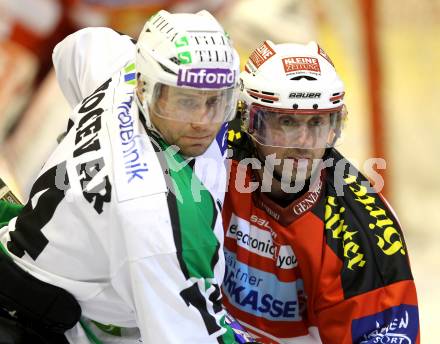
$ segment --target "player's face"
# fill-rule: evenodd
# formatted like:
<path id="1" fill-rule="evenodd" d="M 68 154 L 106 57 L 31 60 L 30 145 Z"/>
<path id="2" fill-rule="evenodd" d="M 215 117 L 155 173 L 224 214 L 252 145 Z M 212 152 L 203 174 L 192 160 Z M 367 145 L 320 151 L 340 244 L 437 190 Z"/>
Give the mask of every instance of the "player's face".
<path id="1" fill-rule="evenodd" d="M 283 169 L 284 171 L 284 176 L 290 179 L 290 182 L 299 181 L 303 181 L 309 178 L 313 172 L 313 168 L 317 166 L 317 160 L 322 159 L 326 149 L 324 145 L 320 145 L 315 148 L 309 148 L 308 142 L 313 139 L 313 134 L 304 129 L 302 133 L 296 136 L 297 139 L 294 144 L 294 147 L 278 147 L 266 145 L 255 142 L 256 148 L 261 159 L 272 168 L 279 176 L 283 176 Z M 310 115 L 303 115 L 304 121 L 310 120 L 314 121 L 313 117 L 307 118 Z M 275 157 L 275 158 L 280 160 L 278 165 L 277 160 L 270 159 L 269 156 Z M 302 148 L 300 146 L 304 144 Z"/>
<path id="2" fill-rule="evenodd" d="M 204 153 L 215 138 L 223 122 L 213 120 L 213 118 L 222 107 L 222 91 L 200 91 L 171 87 L 163 86 L 157 102 L 150 111 L 150 118 L 155 127 L 159 130 L 166 142 L 171 145 L 176 145 L 180 148 L 180 152 L 187 156 L 197 156 Z M 178 111 L 178 117 L 175 116 Z"/>
<path id="3" fill-rule="evenodd" d="M 285 182 L 304 181 L 310 177 L 319 160 L 323 158 L 326 148 L 334 135 L 330 114 L 299 114 L 283 113 L 283 111 L 271 111 L 266 109 L 262 112 L 261 108 L 254 116 L 259 116 L 259 122 L 255 129 L 252 133 L 260 159 L 264 160 L 266 166 L 272 168 L 279 177 L 284 177 Z"/>
<path id="4" fill-rule="evenodd" d="M 311 150 L 318 148 L 324 148 L 328 146 L 330 139 L 334 132 L 331 121 L 330 114 L 300 114 L 284 113 L 281 111 L 257 110 L 255 114 L 255 122 L 257 122 L 252 134 L 256 141 L 263 145 L 278 147 L 288 147 Z"/>
<path id="5" fill-rule="evenodd" d="M 265 163 L 270 165 L 273 160 L 266 158 L 269 156 L 274 155 L 276 159 L 280 159 L 280 163 L 273 164 L 273 169 L 279 176 L 283 176 L 283 170 L 285 170 L 284 174 L 286 177 L 290 177 L 290 182 L 308 180 L 313 172 L 313 167 L 317 166 L 316 163 L 316 159 L 322 159 L 325 152 L 325 148 L 308 149 L 292 148 L 276 147 L 266 146 L 256 143 L 256 147 L 261 158 L 265 159 Z"/>

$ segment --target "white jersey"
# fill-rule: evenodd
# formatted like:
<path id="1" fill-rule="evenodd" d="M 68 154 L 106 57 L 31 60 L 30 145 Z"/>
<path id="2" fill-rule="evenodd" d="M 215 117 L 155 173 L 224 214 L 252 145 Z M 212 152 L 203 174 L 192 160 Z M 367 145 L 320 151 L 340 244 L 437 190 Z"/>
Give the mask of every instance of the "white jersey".
<path id="1" fill-rule="evenodd" d="M 223 201 L 226 178 L 220 141 L 214 141 L 204 154 L 189 162 L 144 127 L 134 98 L 133 87 L 135 68 L 133 61 L 119 59 L 108 70 L 117 72 L 109 79 L 98 80 L 105 75 L 103 64 L 96 67 L 101 69 L 93 77 L 80 75 L 81 66 L 68 60 L 68 56 L 74 59 L 73 51 L 62 51 L 59 45 L 54 54 L 57 67 L 67 68 L 70 64 L 74 70 L 60 72 L 59 79 L 63 90 L 71 88 L 69 102 L 74 105 L 92 83 L 105 81 L 97 89 L 76 105 L 68 133 L 47 161 L 32 188 L 29 200 L 21 214 L 0 231 L 1 243 L 9 252 L 18 265 L 38 278 L 67 290 L 78 300 L 82 309 L 82 321 L 66 334 L 70 343 L 234 343 L 232 332 L 223 324 L 225 314 L 220 303 L 220 286 L 224 274 L 223 233 L 220 212 Z M 87 35 L 95 35 L 92 41 L 99 42 L 103 29 L 88 29 Z M 70 36 L 67 48 L 75 47 L 75 36 Z M 117 41 L 112 40 L 112 49 L 118 52 Z M 119 35 L 130 48 L 128 37 Z M 134 58 L 134 50 L 131 46 L 131 53 L 123 56 Z M 78 33 L 79 37 L 85 34 L 83 30 Z M 107 31 L 105 35 L 118 35 Z M 59 56 L 67 56 L 64 62 Z"/>

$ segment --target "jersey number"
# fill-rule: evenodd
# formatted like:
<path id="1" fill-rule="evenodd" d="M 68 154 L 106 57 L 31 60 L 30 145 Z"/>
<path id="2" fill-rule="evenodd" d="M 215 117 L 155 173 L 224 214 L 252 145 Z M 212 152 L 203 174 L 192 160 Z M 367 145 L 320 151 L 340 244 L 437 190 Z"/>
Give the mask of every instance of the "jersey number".
<path id="1" fill-rule="evenodd" d="M 47 239 L 44 235 L 41 230 L 52 218 L 57 207 L 65 196 L 65 193 L 70 187 L 69 181 L 66 170 L 66 162 L 63 162 L 51 168 L 44 173 L 37 179 L 32 188 L 29 200 L 16 220 L 15 230 L 10 232 L 10 240 L 7 244 L 8 250 L 15 255 L 21 258 L 26 251 L 35 261 L 48 243 Z"/>

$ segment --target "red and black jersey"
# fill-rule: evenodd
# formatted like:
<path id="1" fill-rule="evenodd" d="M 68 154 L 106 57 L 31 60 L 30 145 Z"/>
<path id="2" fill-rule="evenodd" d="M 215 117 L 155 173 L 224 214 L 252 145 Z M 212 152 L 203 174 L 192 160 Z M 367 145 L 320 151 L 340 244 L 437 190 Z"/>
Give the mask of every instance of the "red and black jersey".
<path id="1" fill-rule="evenodd" d="M 224 303 L 228 310 L 264 343 L 324 343 L 328 344 L 361 343 L 420 343 L 419 322 L 416 292 L 409 264 L 407 248 L 398 221 L 382 196 L 374 191 L 367 179 L 335 150 L 331 148 L 326 154 L 326 166 L 307 192 L 284 208 L 279 206 L 258 189 L 251 193 L 242 190 L 256 182 L 252 167 L 243 163 L 238 153 L 232 158 L 229 185 L 223 211 L 225 239 L 226 272 L 223 284 Z"/>

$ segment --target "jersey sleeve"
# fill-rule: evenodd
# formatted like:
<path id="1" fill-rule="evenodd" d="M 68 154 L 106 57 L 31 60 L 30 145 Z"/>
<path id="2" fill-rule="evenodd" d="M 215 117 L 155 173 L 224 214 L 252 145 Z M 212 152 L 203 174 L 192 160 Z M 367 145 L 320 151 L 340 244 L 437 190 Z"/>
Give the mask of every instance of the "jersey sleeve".
<path id="1" fill-rule="evenodd" d="M 316 310 L 317 324 L 323 343 L 335 344 L 345 343 L 349 344 L 398 343 L 420 343 L 418 307 L 414 282 L 410 280 L 404 280 L 348 298 L 338 295 L 333 295 L 329 293 L 319 301 L 326 305 Z"/>
<path id="2" fill-rule="evenodd" d="M 108 28 L 85 28 L 70 35 L 55 46 L 52 58 L 58 81 L 62 91 L 72 108 L 77 105 L 80 101 L 90 94 L 101 84 L 121 68 L 129 61 L 134 59 L 135 53 L 135 44 L 129 36 L 122 35 Z"/>
<path id="3" fill-rule="evenodd" d="M 338 176 L 335 169 L 327 169 L 325 199 L 312 211 L 324 222 L 324 242 L 318 246 L 308 243 L 303 245 L 309 245 L 307 253 L 309 257 L 318 250 L 322 252 L 316 265 L 320 267 L 314 272 L 301 271 L 305 276 L 305 281 L 314 281 L 314 287 L 308 289 L 308 309 L 313 311 L 309 316 L 313 323 L 317 325 L 323 342 L 332 344 L 415 343 L 420 343 L 419 317 L 417 295 L 409 260 L 408 250 L 400 224 L 395 214 L 382 195 L 375 190 L 364 176 L 337 152 L 333 151 L 330 155 L 337 160 L 336 166 L 345 161 L 345 166 L 349 165 L 349 170 Z M 317 229 L 315 238 L 322 238 L 322 230 Z"/>
<path id="4" fill-rule="evenodd" d="M 313 304 L 315 320 L 324 343 L 354 343 L 358 344 L 389 343 L 420 343 L 418 306 L 416 290 L 409 262 L 407 247 L 398 221 L 390 207 L 379 194 L 368 194 L 363 186 L 354 179 L 346 179 L 348 183 L 344 198 L 328 196 L 325 208 L 325 241 L 321 270 L 317 284 L 317 294 Z"/>
<path id="5" fill-rule="evenodd" d="M 15 204 L 2 200 L 0 200 L 0 228 L 7 224 L 10 220 L 19 214 L 23 208 L 23 207 L 24 206 Z"/>

